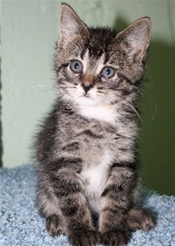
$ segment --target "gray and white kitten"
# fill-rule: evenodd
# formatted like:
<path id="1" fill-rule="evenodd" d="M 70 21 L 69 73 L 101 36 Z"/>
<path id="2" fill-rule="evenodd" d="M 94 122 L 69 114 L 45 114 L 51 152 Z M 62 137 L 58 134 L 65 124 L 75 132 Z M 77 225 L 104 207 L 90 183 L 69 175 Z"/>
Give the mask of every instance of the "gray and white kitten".
<path id="1" fill-rule="evenodd" d="M 59 96 L 52 110 L 46 119 L 37 137 L 35 145 L 38 170 L 38 184 L 37 203 L 42 214 L 46 219 L 46 228 L 51 235 L 68 234 L 69 242 L 74 246 L 91 246 L 100 243 L 104 245 L 115 246 L 126 245 L 130 236 L 130 232 L 138 229 L 149 230 L 154 224 L 150 215 L 137 205 L 140 187 L 140 180 L 138 171 L 139 167 L 135 154 L 135 147 L 138 130 L 135 104 L 138 92 L 138 87 L 143 76 L 150 36 L 150 18 L 142 18 L 136 21 L 124 30 L 119 32 L 105 28 L 89 28 L 83 23 L 71 7 L 66 4 L 62 4 L 60 35 L 55 54 L 55 70 L 58 77 L 57 81 Z"/>

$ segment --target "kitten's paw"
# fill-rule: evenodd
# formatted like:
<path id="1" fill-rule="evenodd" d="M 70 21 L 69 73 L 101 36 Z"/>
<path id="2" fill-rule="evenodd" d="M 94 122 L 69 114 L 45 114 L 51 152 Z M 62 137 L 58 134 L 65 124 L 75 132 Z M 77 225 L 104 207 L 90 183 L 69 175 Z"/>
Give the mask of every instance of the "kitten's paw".
<path id="1" fill-rule="evenodd" d="M 73 231 L 69 236 L 69 241 L 72 246 L 95 246 L 99 241 L 99 233 L 95 231 L 83 231 L 79 230 L 81 231 Z"/>
<path id="2" fill-rule="evenodd" d="M 136 208 L 136 209 L 134 208 L 129 211 L 128 216 L 127 222 L 129 227 L 132 231 L 141 230 L 147 231 L 154 227 L 154 225 L 155 225 L 151 215 L 146 211 L 142 209 Z"/>
<path id="3" fill-rule="evenodd" d="M 126 246 L 129 240 L 129 237 L 127 233 L 126 232 L 118 231 L 113 231 L 109 232 L 103 233 L 102 232 L 101 237 L 100 243 L 105 246 Z"/>
<path id="4" fill-rule="evenodd" d="M 51 236 L 57 236 L 61 234 L 65 234 L 66 233 L 65 230 L 64 226 L 61 223 L 61 218 L 60 220 L 59 216 L 55 215 L 52 215 L 47 218 L 46 219 L 46 228 L 48 232 Z"/>

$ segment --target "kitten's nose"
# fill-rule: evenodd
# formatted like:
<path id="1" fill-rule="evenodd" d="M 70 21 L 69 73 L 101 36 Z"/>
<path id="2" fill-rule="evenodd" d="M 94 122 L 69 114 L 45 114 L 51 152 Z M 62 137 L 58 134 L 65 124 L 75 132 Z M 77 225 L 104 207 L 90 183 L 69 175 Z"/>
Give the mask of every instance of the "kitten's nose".
<path id="1" fill-rule="evenodd" d="M 86 93 L 93 87 L 90 83 L 86 82 L 82 84 L 82 86 L 84 90 Z"/>

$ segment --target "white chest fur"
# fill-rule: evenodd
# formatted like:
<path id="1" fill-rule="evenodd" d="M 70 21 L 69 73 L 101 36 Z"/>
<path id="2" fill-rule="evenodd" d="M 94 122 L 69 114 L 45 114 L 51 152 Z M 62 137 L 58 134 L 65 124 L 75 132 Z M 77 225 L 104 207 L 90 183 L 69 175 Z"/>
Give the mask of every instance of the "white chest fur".
<path id="1" fill-rule="evenodd" d="M 108 122 L 112 124 L 115 124 L 115 120 L 117 116 L 117 114 L 114 108 L 115 107 L 109 106 L 88 106 L 84 107 L 81 107 L 80 110 L 80 114 L 85 117 L 90 119 L 94 119 L 102 121 L 104 121 Z"/>
<path id="2" fill-rule="evenodd" d="M 105 187 L 106 181 L 107 181 L 107 177 L 109 165 L 110 164 L 112 160 L 112 156 L 110 155 L 109 151 L 106 150 L 104 154 L 101 159 L 101 161 L 98 165 L 94 166 L 85 166 L 81 174 L 85 184 L 85 192 L 90 205 L 92 209 L 98 213 L 100 212 L 100 203 L 99 199 Z"/>

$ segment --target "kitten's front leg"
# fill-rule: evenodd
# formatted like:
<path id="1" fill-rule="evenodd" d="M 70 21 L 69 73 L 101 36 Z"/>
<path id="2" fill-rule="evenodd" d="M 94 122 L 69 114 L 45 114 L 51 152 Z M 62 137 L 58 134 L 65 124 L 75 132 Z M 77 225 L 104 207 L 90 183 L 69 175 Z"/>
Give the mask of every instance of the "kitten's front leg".
<path id="1" fill-rule="evenodd" d="M 91 214 L 89 210 L 85 196 L 83 195 L 81 182 L 79 177 L 77 173 L 67 168 L 64 168 L 58 172 L 54 176 L 54 185 L 55 193 L 59 201 L 59 206 L 66 223 L 67 227 L 69 241 L 71 245 L 76 246 L 92 246 L 97 244 L 97 234 L 92 221 Z"/>
<path id="2" fill-rule="evenodd" d="M 80 192 L 79 194 L 75 194 L 69 195 L 69 198 L 63 199 L 62 200 L 62 207 L 61 209 L 66 219 L 68 228 L 68 236 L 70 244 L 74 246 L 94 246 L 98 243 L 97 233 L 93 225 L 92 221 L 91 214 L 87 206 L 86 200 L 83 195 Z"/>
<path id="3" fill-rule="evenodd" d="M 121 246 L 126 245 L 129 239 L 130 230 L 128 229 L 127 222 L 127 214 L 130 207 L 133 201 L 131 196 L 133 187 L 135 186 L 135 182 L 136 178 L 134 172 L 130 168 L 122 167 L 114 167 L 111 172 L 111 174 L 108 180 L 104 190 L 101 196 L 101 211 L 99 221 L 99 230 L 101 234 L 101 243 L 104 245 Z"/>

